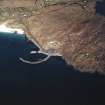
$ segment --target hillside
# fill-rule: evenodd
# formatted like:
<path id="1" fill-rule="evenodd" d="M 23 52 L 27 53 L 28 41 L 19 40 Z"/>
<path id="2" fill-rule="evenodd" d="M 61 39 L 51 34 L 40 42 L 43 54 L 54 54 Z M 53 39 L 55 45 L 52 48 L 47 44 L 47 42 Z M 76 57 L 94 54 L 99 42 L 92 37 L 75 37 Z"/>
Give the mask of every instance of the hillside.
<path id="1" fill-rule="evenodd" d="M 17 27 L 23 29 L 27 35 L 27 37 L 35 43 L 38 43 L 39 45 L 45 52 L 49 50 L 49 49 L 53 49 L 54 51 L 55 52 L 61 54 L 63 59 L 64 58 L 67 63 L 67 64 L 71 65 L 78 70 L 84 72 L 95 72 L 97 71 L 101 73 L 105 73 L 105 17 L 97 14 L 95 9 L 96 5 L 96 0 L 20 0 L 22 1 L 16 0 L 2 0 L 0 4 L 0 22 L 2 25 L 5 21 L 8 27 L 16 28 Z"/>

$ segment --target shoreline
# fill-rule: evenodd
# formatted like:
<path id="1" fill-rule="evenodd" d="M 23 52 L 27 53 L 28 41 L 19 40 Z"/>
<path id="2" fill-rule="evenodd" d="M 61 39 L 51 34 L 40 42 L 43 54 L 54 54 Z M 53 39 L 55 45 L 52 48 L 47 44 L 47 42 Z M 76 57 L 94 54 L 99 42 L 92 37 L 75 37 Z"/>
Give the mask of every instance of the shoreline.
<path id="1" fill-rule="evenodd" d="M 31 51 L 30 54 L 43 54 L 47 56 L 47 57 L 44 58 L 37 61 L 32 61 L 26 60 L 21 57 L 19 57 L 19 60 L 23 62 L 23 63 L 32 64 L 39 64 L 45 62 L 49 59 L 51 58 L 49 57 L 56 56 L 62 57 L 62 55 L 58 53 L 54 53 L 50 51 L 46 51 L 45 49 L 40 46 L 42 45 L 38 45 L 40 44 L 36 42 L 38 41 L 36 41 L 31 37 L 30 37 L 26 34 L 25 34 L 27 38 L 29 40 L 37 47 L 39 48 L 39 51 Z M 29 37 L 27 37 L 27 36 L 28 36 Z M 50 49 L 49 48 L 49 50 L 50 50 Z"/>

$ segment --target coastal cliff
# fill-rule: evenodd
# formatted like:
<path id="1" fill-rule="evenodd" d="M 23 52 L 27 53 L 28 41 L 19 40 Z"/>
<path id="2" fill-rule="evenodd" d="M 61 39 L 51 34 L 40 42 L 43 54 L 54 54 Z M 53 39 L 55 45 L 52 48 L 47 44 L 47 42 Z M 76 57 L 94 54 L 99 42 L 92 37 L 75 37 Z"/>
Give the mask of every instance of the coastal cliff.
<path id="1" fill-rule="evenodd" d="M 24 30 L 28 38 L 33 41 L 33 43 L 38 44 L 45 52 L 51 49 L 56 53 L 63 56 L 61 57 L 65 60 L 68 65 L 71 65 L 78 70 L 82 72 L 95 72 L 97 71 L 101 73 L 105 73 L 105 16 L 102 16 L 98 14 L 96 14 L 96 0 L 44 0 L 20 0 L 22 1 L 14 0 L 2 0 L 0 4 L 1 5 L 0 10 L 0 24 L 6 23 L 7 26 L 13 28 L 20 28 Z M 16 1 L 12 4 L 10 4 L 14 1 Z"/>

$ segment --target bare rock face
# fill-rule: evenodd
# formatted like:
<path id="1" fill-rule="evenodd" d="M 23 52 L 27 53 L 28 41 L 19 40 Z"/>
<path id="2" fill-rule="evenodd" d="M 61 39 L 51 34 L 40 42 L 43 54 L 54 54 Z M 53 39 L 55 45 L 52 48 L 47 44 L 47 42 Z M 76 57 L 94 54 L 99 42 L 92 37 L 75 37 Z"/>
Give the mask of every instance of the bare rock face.
<path id="1" fill-rule="evenodd" d="M 73 65 L 77 70 L 84 72 L 93 72 L 97 71 L 101 73 L 105 73 L 105 18 L 104 16 L 100 16 L 95 13 L 96 0 L 65 0 L 61 2 L 59 0 L 43 2 L 40 0 L 41 1 L 37 4 L 37 0 L 32 0 L 28 6 L 29 2 L 25 8 L 22 2 L 21 3 L 21 7 L 11 7 L 10 5 L 6 7 L 3 7 L 10 17 L 6 18 L 7 15 L 3 16 L 4 15 L 0 16 L 4 18 L 4 20 L 1 19 L 1 23 L 5 21 L 7 21 L 9 27 L 21 27 L 27 34 L 29 39 L 36 43 L 36 42 L 46 51 L 50 49 L 52 49 L 56 52 L 62 55 L 62 56 L 69 65 Z M 41 8 L 34 7 L 37 5 L 37 7 L 39 3 Z M 33 7 L 29 6 L 34 3 L 33 2 L 35 3 Z M 10 8 L 8 9 L 6 11 L 6 8 Z M 18 5 L 20 5 L 19 2 Z"/>

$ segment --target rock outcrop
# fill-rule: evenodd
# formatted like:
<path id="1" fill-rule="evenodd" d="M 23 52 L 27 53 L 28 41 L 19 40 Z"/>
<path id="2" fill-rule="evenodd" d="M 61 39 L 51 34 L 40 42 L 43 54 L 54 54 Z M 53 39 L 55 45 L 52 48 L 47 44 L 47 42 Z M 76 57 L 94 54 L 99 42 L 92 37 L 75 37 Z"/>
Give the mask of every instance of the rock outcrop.
<path id="1" fill-rule="evenodd" d="M 28 38 L 34 42 L 35 43 L 37 42 L 41 47 L 44 51 L 48 51 L 49 49 L 53 49 L 55 53 L 59 53 L 64 58 L 67 63 L 67 64 L 72 65 L 77 69 L 83 72 L 95 72 L 97 71 L 101 73 L 105 73 L 105 17 L 99 15 L 95 13 L 96 0 L 50 0 L 45 1 L 43 0 L 29 0 L 31 1 L 26 0 L 28 3 L 29 1 L 28 5 L 24 0 L 20 1 L 14 0 L 15 1 L 14 5 L 10 5 L 11 3 L 4 2 L 6 3 L 5 7 L 2 6 L 0 9 L 1 10 L 0 15 L 0 23 L 7 22 L 8 27 L 19 27 L 23 29 L 27 34 Z M 5 0 L 9 2 L 13 0 Z M 25 6 L 24 3 L 26 3 L 26 4 Z"/>

